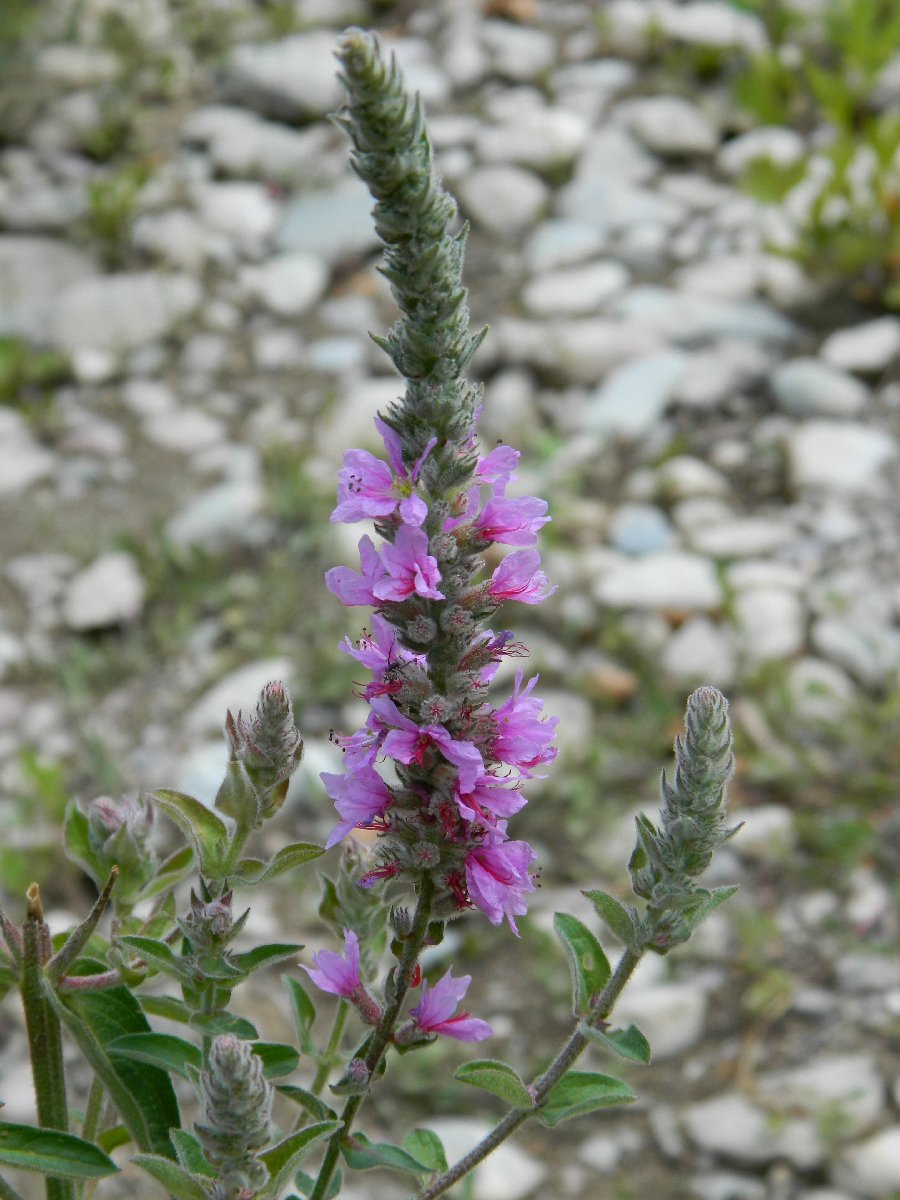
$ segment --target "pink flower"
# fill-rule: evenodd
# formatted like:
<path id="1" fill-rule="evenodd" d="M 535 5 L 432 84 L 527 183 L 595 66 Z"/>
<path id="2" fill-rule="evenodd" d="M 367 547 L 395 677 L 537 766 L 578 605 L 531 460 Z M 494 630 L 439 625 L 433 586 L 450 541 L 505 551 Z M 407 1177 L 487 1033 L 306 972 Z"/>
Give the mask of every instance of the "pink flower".
<path id="1" fill-rule="evenodd" d="M 361 538 L 358 546 L 361 562 L 361 573 L 344 566 L 340 566 L 329 569 L 325 574 L 326 585 L 342 604 L 349 606 L 364 605 L 377 606 L 378 602 L 374 590 L 375 584 L 385 576 L 385 568 L 371 538 L 366 535 Z"/>
<path id="2" fill-rule="evenodd" d="M 541 560 L 537 550 L 519 550 L 508 554 L 496 569 L 488 586 L 488 594 L 497 602 L 514 600 L 533 605 L 540 603 L 556 591 L 556 587 L 548 588 L 548 580 L 546 574 L 539 569 Z"/>
<path id="3" fill-rule="evenodd" d="M 489 1023 L 472 1016 L 466 1011 L 453 1015 L 457 1006 L 464 996 L 471 981 L 471 976 L 465 976 L 454 979 L 449 971 L 430 989 L 427 981 L 423 983 L 422 997 L 418 1005 L 410 1010 L 410 1015 L 418 1029 L 424 1033 L 441 1034 L 461 1041 L 472 1042 L 483 1040 L 493 1034 Z"/>
<path id="4" fill-rule="evenodd" d="M 350 999 L 362 992 L 362 985 L 359 973 L 359 946 L 357 934 L 345 928 L 343 932 L 345 947 L 343 955 L 330 951 L 320 951 L 313 956 L 314 967 L 301 967 L 321 990 Z"/>
<path id="5" fill-rule="evenodd" d="M 510 787 L 495 776 L 485 772 L 478 778 L 470 789 L 463 791 L 458 782 L 455 793 L 460 814 L 465 820 L 482 823 L 487 827 L 496 823 L 497 818 L 507 818 L 522 809 L 527 803 L 526 799 L 516 787 Z"/>
<path id="6" fill-rule="evenodd" d="M 473 530 L 478 537 L 487 542 L 496 542 L 509 545 L 530 546 L 535 544 L 538 530 L 551 519 L 547 514 L 547 502 L 537 497 L 528 496 L 515 499 L 491 498 L 473 523 Z"/>
<path id="7" fill-rule="evenodd" d="M 321 772 L 320 777 L 330 798 L 335 802 L 335 808 L 342 819 L 330 834 L 326 844 L 327 850 L 344 838 L 352 829 L 357 827 L 370 828 L 376 819 L 383 816 L 393 801 L 393 795 L 378 773 L 370 766 L 361 766 L 342 775 Z"/>
<path id="8" fill-rule="evenodd" d="M 475 472 L 475 483 L 491 485 L 493 497 L 503 497 L 508 484 L 517 479 L 515 470 L 520 455 L 519 451 L 510 446 L 501 444 L 478 461 Z"/>
<path id="9" fill-rule="evenodd" d="M 529 696 L 539 677 L 534 675 L 522 691 L 522 672 L 517 672 L 513 693 L 505 703 L 492 714 L 497 729 L 490 748 L 492 756 L 504 763 L 517 767 L 527 776 L 532 776 L 534 768 L 550 762 L 556 757 L 557 750 L 550 746 L 559 719 L 543 717 L 543 702 Z"/>
<path id="10" fill-rule="evenodd" d="M 524 914 L 528 910 L 522 895 L 535 889 L 527 868 L 536 855 L 526 841 L 497 842 L 492 839 L 498 835 L 487 835 L 491 838 L 468 852 L 465 865 L 466 883 L 471 902 L 485 913 L 493 924 L 500 924 L 505 916 L 514 934 L 520 936 L 513 917 Z"/>
<path id="11" fill-rule="evenodd" d="M 373 585 L 374 600 L 370 602 L 376 604 L 380 601 L 401 601 L 415 594 L 428 599 L 442 600 L 445 596 L 435 587 L 441 578 L 436 559 L 428 553 L 428 538 L 422 529 L 403 524 L 398 530 L 393 544 L 388 543 L 382 548 L 381 561 L 385 572 Z"/>
<path id="12" fill-rule="evenodd" d="M 376 425 L 383 438 L 391 463 L 391 467 L 367 451 L 356 449 L 345 451 L 343 469 L 339 472 L 338 503 L 331 516 L 332 521 L 352 522 L 370 518 L 385 518 L 398 510 L 403 522 L 415 526 L 421 526 L 427 514 L 427 506 L 421 498 L 415 495 L 413 490 L 423 463 L 438 440 L 433 437 L 411 471 L 407 472 L 403 462 L 400 438 L 382 419 L 376 418 Z"/>
<path id="13" fill-rule="evenodd" d="M 466 791 L 470 790 L 484 770 L 483 760 L 477 747 L 471 742 L 454 740 L 445 727 L 438 725 L 419 726 L 409 718 L 403 715 L 392 701 L 386 697 L 372 699 L 371 705 L 376 716 L 387 725 L 393 726 L 385 737 L 382 748 L 385 755 L 401 763 L 422 765 L 427 754 L 433 749 L 438 750 L 446 760 L 457 766 L 459 773 L 459 786 Z"/>

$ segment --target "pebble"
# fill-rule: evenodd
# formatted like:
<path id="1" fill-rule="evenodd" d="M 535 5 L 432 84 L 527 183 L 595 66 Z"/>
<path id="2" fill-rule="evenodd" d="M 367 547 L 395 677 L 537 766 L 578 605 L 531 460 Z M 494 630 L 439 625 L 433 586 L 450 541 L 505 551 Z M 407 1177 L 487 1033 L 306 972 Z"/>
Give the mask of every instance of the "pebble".
<path id="1" fill-rule="evenodd" d="M 850 676 L 836 664 L 820 658 L 807 656 L 792 662 L 788 674 L 787 685 L 793 711 L 806 721 L 821 723 L 836 723 L 843 718 L 856 697 L 856 690 Z"/>
<path id="2" fill-rule="evenodd" d="M 737 673 L 737 665 L 734 638 L 727 627 L 703 617 L 693 617 L 673 632 L 662 652 L 661 663 L 665 672 L 675 680 L 699 684 L 710 684 L 725 690 L 733 684 Z"/>
<path id="3" fill-rule="evenodd" d="M 186 408 L 179 410 L 171 410 L 150 416 L 143 422 L 142 429 L 144 436 L 156 445 L 176 453 L 193 454 L 221 442 L 226 432 L 221 421 L 199 409 Z"/>
<path id="4" fill-rule="evenodd" d="M 769 356 L 763 348 L 751 342 L 724 338 L 708 348 L 691 354 L 686 358 L 684 368 L 675 388 L 674 399 L 680 404 L 693 408 L 714 408 L 763 377 L 770 362 Z"/>
<path id="5" fill-rule="evenodd" d="M 691 1191 L 702 1200 L 769 1200 L 770 1193 L 764 1182 L 753 1176 L 743 1175 L 730 1171 L 713 1171 L 694 1175 L 688 1180 Z"/>
<path id="6" fill-rule="evenodd" d="M 795 417 L 821 417 L 852 418 L 860 415 L 869 397 L 869 389 L 851 375 L 814 358 L 795 358 L 782 363 L 772 372 L 771 383 L 772 391 L 782 410 Z"/>
<path id="7" fill-rule="evenodd" d="M 474 144 L 475 156 L 484 164 L 512 163 L 541 173 L 570 165 L 580 152 L 587 138 L 588 126 L 583 117 L 564 109 L 541 108 L 522 111 L 516 118 L 500 124 L 483 126 L 477 133 Z"/>
<path id="8" fill-rule="evenodd" d="M 286 203 L 281 213 L 275 239 L 278 248 L 285 251 L 300 251 L 317 255 L 331 265 L 362 256 L 380 245 L 371 216 L 372 200 L 361 181 L 351 180 L 327 192 L 313 192 L 302 194 Z"/>
<path id="9" fill-rule="evenodd" d="M 606 239 L 593 223 L 585 221 L 552 218 L 543 222 L 528 238 L 524 248 L 524 257 L 529 270 L 535 274 L 563 267 L 575 266 L 595 257 L 606 245 Z"/>
<path id="10" fill-rule="evenodd" d="M 666 37 L 674 41 L 707 49 L 740 49 L 757 56 L 769 48 L 769 40 L 765 24 L 754 12 L 741 10 L 715 0 L 696 0 L 683 4 L 664 3 L 654 7 L 654 18 Z"/>
<path id="11" fill-rule="evenodd" d="M 285 184 L 299 184 L 311 171 L 321 172 L 328 138 L 325 130 L 318 126 L 299 131 L 278 123 L 264 120 L 242 108 L 224 105 L 209 105 L 193 111 L 181 127 L 181 137 L 186 142 L 205 146 L 212 162 L 218 171 L 226 175 L 239 177 L 258 176 Z"/>
<path id="12" fill-rule="evenodd" d="M 900 1125 L 894 1123 L 866 1139 L 844 1150 L 834 1171 L 834 1181 L 855 1196 L 862 1196 L 870 1200 L 888 1200 L 900 1190 Z"/>
<path id="13" fill-rule="evenodd" d="M 619 608 L 694 610 L 711 610 L 720 607 L 723 597 L 721 586 L 709 560 L 700 556 L 673 551 L 646 555 L 613 568 L 596 582 L 594 596 L 601 604 Z"/>
<path id="14" fill-rule="evenodd" d="M 513 240 L 534 223 L 549 201 L 549 189 L 534 173 L 512 165 L 497 165 L 477 168 L 459 182 L 457 189 L 461 205 L 473 221 L 488 232 L 505 240 Z"/>
<path id="15" fill-rule="evenodd" d="M 717 156 L 716 165 L 726 175 L 733 178 L 741 176 L 750 164 L 759 160 L 767 160 L 779 166 L 789 166 L 801 159 L 807 151 L 804 139 L 794 129 L 778 126 L 761 126 L 730 139 L 723 144 Z"/>
<path id="16" fill-rule="evenodd" d="M 637 557 L 647 554 L 669 549 L 674 541 L 674 531 L 664 512 L 656 506 L 645 504 L 622 504 L 613 511 L 607 529 L 607 537 L 610 544 L 625 554 Z"/>
<path id="17" fill-rule="evenodd" d="M 145 593 L 145 585 L 133 556 L 124 552 L 108 552 L 100 556 L 89 566 L 74 576 L 67 585 L 62 602 L 62 616 L 67 627 L 77 632 L 96 630 L 134 621 L 142 612 Z"/>
<path id="18" fill-rule="evenodd" d="M 834 332 L 826 338 L 821 348 L 821 355 L 826 362 L 839 369 L 866 374 L 878 373 L 888 368 L 900 352 L 900 317 L 886 316 Z"/>
<path id="19" fill-rule="evenodd" d="M 335 37 L 331 30 L 315 30 L 267 42 L 246 43 L 235 47 L 226 66 L 226 88 L 234 98 L 266 114 L 280 119 L 305 121 L 326 115 L 337 108 L 343 99 L 343 90 L 337 77 L 334 63 Z"/>
<path id="20" fill-rule="evenodd" d="M 546 1178 L 548 1168 L 514 1141 L 506 1141 L 472 1173 L 471 1186 L 472 1200 L 522 1200 L 534 1194 Z M 443 1143 L 449 1163 L 454 1163 L 490 1132 L 494 1123 L 471 1117 L 441 1117 L 427 1120 L 426 1127 L 436 1133 Z"/>
<path id="21" fill-rule="evenodd" d="M 751 808 L 742 808 L 733 815 L 743 823 L 740 832 L 732 844 L 735 852 L 742 857 L 757 861 L 763 861 L 770 857 L 781 860 L 790 855 L 796 845 L 796 835 L 792 813 L 788 808 L 774 803 L 757 805 Z"/>
<path id="22" fill-rule="evenodd" d="M 65 288 L 97 278 L 97 266 L 87 254 L 59 239 L 28 236 L 0 236 L 0 335 L 19 336 L 38 343 L 46 341 L 48 325 L 56 298 Z"/>
<path id="23" fill-rule="evenodd" d="M 666 460 L 656 471 L 656 485 L 661 494 L 671 501 L 680 500 L 690 497 L 705 497 L 722 498 L 730 493 L 729 483 L 723 474 L 700 459 L 689 455 L 678 455 Z"/>
<path id="24" fill-rule="evenodd" d="M 232 181 L 228 182 L 206 183 L 194 189 L 193 198 L 203 224 L 233 240 L 242 248 L 254 249 L 265 242 L 273 232 L 278 221 L 279 207 L 268 188 L 256 182 Z"/>
<path id="25" fill-rule="evenodd" d="M 786 1116 L 774 1125 L 765 1109 L 754 1104 L 739 1092 L 728 1092 L 686 1107 L 681 1115 L 688 1136 L 701 1150 L 721 1155 L 744 1166 L 762 1166 L 782 1158 L 801 1170 L 810 1170 L 820 1166 L 824 1153 L 813 1123 L 806 1119 Z"/>
<path id="26" fill-rule="evenodd" d="M 239 278 L 240 285 L 248 295 L 262 302 L 272 312 L 282 317 L 297 316 L 310 310 L 323 297 L 329 281 L 329 271 L 322 259 L 309 253 L 298 251 L 279 255 L 260 264 L 244 268 Z"/>
<path id="27" fill-rule="evenodd" d="M 794 1114 L 804 1113 L 823 1123 L 833 1114 L 838 1112 L 842 1139 L 856 1137 L 871 1130 L 879 1121 L 884 1110 L 885 1084 L 874 1057 L 865 1053 L 822 1055 L 798 1067 L 758 1074 L 756 1082 L 761 1097 L 788 1109 Z"/>
<path id="28" fill-rule="evenodd" d="M 480 37 L 481 44 L 486 51 L 493 71 L 513 81 L 526 82 L 534 79 L 551 68 L 556 62 L 556 43 L 551 34 L 538 28 L 496 20 L 486 20 L 481 24 Z"/>
<path id="29" fill-rule="evenodd" d="M 788 545 L 797 538 L 797 530 L 792 524 L 781 518 L 761 515 L 731 518 L 694 531 L 690 539 L 691 547 L 712 557 L 721 559 L 748 558 L 774 553 Z"/>
<path id="30" fill-rule="evenodd" d="M 635 978 L 616 1005 L 616 1022 L 624 1027 L 631 1023 L 636 1024 L 651 1045 L 654 1061 L 678 1056 L 697 1043 L 703 1035 L 707 1015 L 708 1003 L 704 990 L 695 982 L 659 982 L 643 987 L 639 978 Z"/>
<path id="31" fill-rule="evenodd" d="M 702 259 L 679 270 L 674 276 L 679 289 L 702 296 L 731 301 L 748 300 L 761 290 L 765 269 L 764 259 L 758 254 L 732 254 Z"/>
<path id="32" fill-rule="evenodd" d="M 670 403 L 676 383 L 684 367 L 684 354 L 675 350 L 665 350 L 657 353 L 634 359 L 612 370 L 605 381 L 590 398 L 585 414 L 586 427 L 603 437 L 636 439 L 650 432 L 657 424 Z"/>
<path id="33" fill-rule="evenodd" d="M 221 484 L 198 494 L 165 523 L 166 537 L 174 544 L 180 546 L 196 545 L 218 553 L 234 545 L 255 545 L 260 543 L 269 531 L 269 521 L 260 521 L 265 508 L 266 497 L 264 490 L 257 481 L 235 481 Z"/>
<path id="34" fill-rule="evenodd" d="M 296 703 L 296 696 L 291 687 L 295 677 L 295 664 L 289 659 L 281 657 L 251 662 L 233 670 L 221 678 L 190 706 L 186 719 L 186 728 L 193 735 L 222 731 L 228 709 L 236 716 L 239 709 L 249 716 L 254 712 L 261 691 L 270 681 L 282 681 L 291 691 L 292 700 Z"/>
<path id="35" fill-rule="evenodd" d="M 584 316 L 597 311 L 609 299 L 623 290 L 630 281 L 629 272 L 619 263 L 610 261 L 590 264 L 540 275 L 530 281 L 523 290 L 522 298 L 525 308 L 535 316 Z"/>
<path id="36" fill-rule="evenodd" d="M 619 102 L 614 111 L 615 116 L 652 152 L 669 156 L 710 155 L 717 149 L 719 140 L 718 132 L 710 119 L 697 104 L 678 96 L 658 95 Z"/>
<path id="37" fill-rule="evenodd" d="M 900 664 L 900 633 L 896 628 L 864 620 L 836 616 L 820 618 L 813 623 L 810 643 L 819 654 L 836 663 L 867 686 L 878 686 L 890 677 Z"/>
<path id="38" fill-rule="evenodd" d="M 63 288 L 53 307 L 49 328 L 53 340 L 65 349 L 73 351 L 87 347 L 121 353 L 131 350 L 168 333 L 173 326 L 190 315 L 201 303 L 202 291 L 197 280 L 187 274 L 164 274 L 153 270 L 117 274 L 85 279 Z"/>
<path id="39" fill-rule="evenodd" d="M 38 444 L 21 415 L 11 408 L 0 407 L 0 499 L 18 495 L 34 484 L 52 475 L 56 461 L 53 454 Z"/>
<path id="40" fill-rule="evenodd" d="M 853 494 L 871 492 L 879 487 L 881 469 L 898 456 L 898 442 L 885 432 L 859 422 L 823 420 L 808 421 L 795 427 L 788 436 L 786 446 L 791 484 L 795 489 L 816 488 L 833 493 Z"/>

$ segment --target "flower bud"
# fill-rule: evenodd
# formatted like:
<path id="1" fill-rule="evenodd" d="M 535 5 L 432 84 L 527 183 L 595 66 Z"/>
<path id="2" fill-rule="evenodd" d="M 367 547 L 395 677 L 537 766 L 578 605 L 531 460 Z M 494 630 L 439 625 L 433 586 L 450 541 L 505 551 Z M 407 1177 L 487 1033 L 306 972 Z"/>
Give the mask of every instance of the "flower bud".
<path id="1" fill-rule="evenodd" d="M 249 908 L 235 923 L 231 905 L 233 894 L 230 890 L 217 899 L 207 902 L 203 901 L 191 890 L 190 911 L 186 917 L 177 919 L 177 924 L 197 955 L 220 954 L 241 930 L 248 916 Z"/>
<path id="2" fill-rule="evenodd" d="M 119 867 L 120 875 L 118 892 L 119 898 L 128 898 L 136 894 L 151 878 L 157 866 L 157 856 L 148 843 L 153 824 L 154 812 L 148 801 L 137 797 L 123 797 L 119 799 L 104 796 L 91 801 L 86 810 L 89 845 L 94 857 L 99 876 L 95 881 L 100 884 L 114 864 Z"/>
<path id="3" fill-rule="evenodd" d="M 268 1178 L 268 1171 L 256 1155 L 269 1144 L 272 1135 L 271 1116 L 273 1089 L 264 1076 L 262 1062 L 247 1043 L 232 1035 L 219 1035 L 212 1041 L 207 1066 L 200 1077 L 204 1120 L 194 1125 L 206 1159 L 219 1176 L 219 1187 L 228 1189 L 222 1195 L 238 1195 L 242 1189 L 250 1189 L 252 1194 L 259 1190 Z"/>
<path id="4" fill-rule="evenodd" d="M 259 818 L 272 817 L 284 803 L 290 778 L 301 761 L 303 742 L 294 720 L 290 698 L 281 682 L 270 682 L 261 692 L 254 719 L 245 719 L 240 711 L 236 718 L 227 713 L 225 729 L 233 760 L 242 763 L 259 797 Z"/>
<path id="5" fill-rule="evenodd" d="M 364 1061 L 360 1058 L 353 1058 L 349 1064 L 343 1076 L 334 1084 L 330 1086 L 330 1090 L 337 1095 L 362 1095 L 367 1091 L 370 1079 L 370 1073 Z"/>

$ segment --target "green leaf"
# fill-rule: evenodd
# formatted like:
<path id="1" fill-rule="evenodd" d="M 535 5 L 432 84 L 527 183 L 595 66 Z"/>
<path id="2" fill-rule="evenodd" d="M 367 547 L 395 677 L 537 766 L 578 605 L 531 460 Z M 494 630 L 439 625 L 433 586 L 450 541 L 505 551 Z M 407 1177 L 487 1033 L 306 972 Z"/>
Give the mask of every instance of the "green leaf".
<path id="1" fill-rule="evenodd" d="M 89 823 L 86 816 L 73 800 L 69 802 L 66 808 L 63 831 L 63 847 L 67 857 L 81 867 L 94 881 L 100 887 L 103 882 L 103 870 L 91 846 L 89 836 Z"/>
<path id="2" fill-rule="evenodd" d="M 521 1078 L 513 1068 L 498 1060 L 474 1060 L 461 1065 L 455 1072 L 456 1079 L 492 1093 L 516 1108 L 529 1109 L 533 1107 L 534 1101 Z"/>
<path id="3" fill-rule="evenodd" d="M 215 1172 L 206 1160 L 199 1140 L 190 1132 L 183 1130 L 173 1130 L 171 1136 L 179 1164 L 187 1171 L 194 1175 L 198 1175 L 215 1178 Z"/>
<path id="4" fill-rule="evenodd" d="M 593 904 L 598 914 L 613 934 L 630 950 L 638 951 L 636 932 L 632 915 L 626 907 L 614 897 L 600 890 L 582 892 Z"/>
<path id="5" fill-rule="evenodd" d="M 554 913 L 554 928 L 569 957 L 573 980 L 573 1003 L 576 1014 L 588 1015 L 596 997 L 602 990 L 611 976 L 611 967 L 599 942 L 590 930 L 577 918 L 565 913 Z"/>
<path id="6" fill-rule="evenodd" d="M 104 1152 L 111 1153 L 121 1146 L 129 1144 L 132 1140 L 131 1135 L 123 1124 L 119 1123 L 97 1133 L 97 1143 Z"/>
<path id="7" fill-rule="evenodd" d="M 324 1194 L 323 1200 L 332 1200 L 340 1195 L 343 1183 L 343 1171 L 338 1167 L 334 1172 L 330 1182 Z M 299 1170 L 294 1179 L 295 1185 L 303 1195 L 308 1196 L 313 1192 L 316 1182 L 315 1178 Z"/>
<path id="8" fill-rule="evenodd" d="M 151 793 L 151 797 L 191 840 L 196 849 L 202 874 L 211 878 L 221 877 L 230 841 L 235 831 L 235 823 L 231 818 L 222 816 L 193 797 L 170 789 L 159 789 Z"/>
<path id="9" fill-rule="evenodd" d="M 188 978 L 191 973 L 186 964 L 176 955 L 168 944 L 161 940 L 137 935 L 123 935 L 116 938 L 115 944 L 126 947 L 134 952 L 134 956 L 141 959 L 156 970 L 180 980 Z"/>
<path id="10" fill-rule="evenodd" d="M 230 1013 L 223 1012 L 207 1015 L 196 1013 L 191 1016 L 190 1025 L 204 1033 L 214 1037 L 223 1034 L 232 1034 L 244 1040 L 255 1041 L 259 1036 L 257 1029 L 249 1020 Z"/>
<path id="11" fill-rule="evenodd" d="M 83 1054 L 103 1083 L 122 1120 L 139 1149 L 172 1158 L 174 1153 L 169 1137 L 169 1129 L 180 1127 L 178 1103 L 168 1074 L 160 1068 L 120 1057 L 110 1057 L 105 1048 L 115 1039 L 128 1034 L 152 1032 L 134 995 L 126 987 L 115 987 L 96 992 L 69 993 L 63 1000 L 48 989 L 48 999 L 76 1041 Z"/>
<path id="12" fill-rule="evenodd" d="M 716 888 L 710 891 L 697 907 L 686 913 L 692 932 L 711 913 L 739 890 L 739 885 L 733 885 Z"/>
<path id="13" fill-rule="evenodd" d="M 362 1170 L 383 1167 L 421 1175 L 429 1172 L 431 1168 L 419 1161 L 403 1149 L 388 1143 L 372 1143 L 363 1133 L 355 1133 L 350 1139 L 341 1143 L 341 1151 L 348 1166 L 355 1170 Z"/>
<path id="14" fill-rule="evenodd" d="M 262 1042 L 253 1042 L 252 1047 L 253 1052 L 262 1060 L 265 1076 L 270 1079 L 289 1074 L 297 1068 L 300 1058 L 299 1052 L 293 1047 L 285 1044 Z"/>
<path id="15" fill-rule="evenodd" d="M 142 899 L 147 899 L 156 895 L 179 882 L 191 869 L 195 857 L 193 846 L 185 845 L 177 850 L 161 863 L 153 877 L 140 893 Z"/>
<path id="16" fill-rule="evenodd" d="M 114 1057 L 120 1056 L 139 1062 L 147 1063 L 189 1078 L 188 1063 L 198 1070 L 202 1068 L 202 1052 L 196 1045 L 174 1035 L 151 1032 L 125 1035 L 117 1038 L 106 1045 L 107 1052 Z"/>
<path id="17" fill-rule="evenodd" d="M 587 1039 L 612 1050 L 623 1058 L 645 1065 L 651 1062 L 651 1049 L 647 1040 L 638 1028 L 632 1024 L 625 1030 L 616 1029 L 604 1031 L 582 1024 L 578 1029 Z"/>
<path id="18" fill-rule="evenodd" d="M 591 1072 L 570 1071 L 555 1085 L 538 1113 L 540 1119 L 545 1125 L 554 1126 L 564 1120 L 583 1115 L 598 1109 L 632 1102 L 637 1098 L 631 1088 L 622 1081 L 610 1076 Z"/>
<path id="19" fill-rule="evenodd" d="M 156 1179 L 177 1200 L 208 1200 L 207 1191 L 197 1179 L 180 1165 L 167 1159 L 152 1155 L 139 1154 L 131 1160 Z"/>
<path id="20" fill-rule="evenodd" d="M 299 981 L 291 976 L 283 975 L 282 981 L 287 990 L 300 1045 L 301 1051 L 305 1054 L 315 1054 L 315 1048 L 311 1032 L 316 1016 L 316 1011 L 314 1003 Z"/>
<path id="21" fill-rule="evenodd" d="M 443 1172 L 449 1169 L 444 1148 L 440 1138 L 431 1130 L 420 1128 L 416 1128 L 404 1139 L 403 1148 L 415 1159 L 432 1171 Z"/>
<path id="22" fill-rule="evenodd" d="M 0 1163 L 6 1166 L 57 1177 L 86 1180 L 100 1178 L 116 1173 L 120 1170 L 105 1153 L 94 1145 L 72 1134 L 26 1125 L 0 1122 Z"/>
<path id="23" fill-rule="evenodd" d="M 248 975 L 252 972 L 263 967 L 292 956 L 303 948 L 303 944 L 266 944 L 257 947 L 250 951 L 231 955 L 230 960 L 244 975 Z"/>
<path id="24" fill-rule="evenodd" d="M 331 1120 L 311 1125 L 291 1135 L 258 1156 L 269 1171 L 270 1179 L 266 1187 L 266 1193 L 277 1196 L 285 1185 L 290 1174 L 315 1143 L 329 1136 L 342 1126 L 340 1120 Z"/>
<path id="25" fill-rule="evenodd" d="M 191 1011 L 183 1000 L 174 997 L 145 995 L 141 995 L 137 997 L 144 1012 L 170 1020 L 183 1023 L 189 1023 L 191 1016 Z"/>
<path id="26" fill-rule="evenodd" d="M 287 845 L 280 850 L 267 862 L 257 859 L 243 859 L 229 870 L 228 877 L 231 882 L 252 886 L 266 881 L 288 870 L 317 858 L 324 854 L 324 848 L 312 843 L 299 842 Z"/>
<path id="27" fill-rule="evenodd" d="M 281 1094 L 302 1107 L 316 1119 L 320 1121 L 336 1119 L 337 1115 L 333 1109 L 317 1096 L 305 1089 L 296 1085 L 282 1084 L 275 1084 L 276 1090 Z"/>

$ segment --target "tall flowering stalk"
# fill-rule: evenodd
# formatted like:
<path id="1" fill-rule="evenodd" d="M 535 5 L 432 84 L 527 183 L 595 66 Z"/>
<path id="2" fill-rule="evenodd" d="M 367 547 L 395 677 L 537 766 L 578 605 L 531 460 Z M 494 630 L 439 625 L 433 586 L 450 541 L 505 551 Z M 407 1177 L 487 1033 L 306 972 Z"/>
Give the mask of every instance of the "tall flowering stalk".
<path id="1" fill-rule="evenodd" d="M 472 335 L 461 273 L 466 230 L 457 228 L 457 207 L 435 176 L 420 103 L 406 94 L 395 61 L 384 59 L 373 36 L 354 29 L 344 36 L 338 53 L 350 102 L 337 119 L 353 140 L 353 167 L 375 196 L 374 223 L 386 246 L 384 272 L 402 314 L 386 338 L 377 338 L 407 382 L 403 397 L 376 421 L 386 458 L 358 449 L 346 451 L 332 521 L 373 520 L 381 545 L 366 534 L 359 542 L 360 571 L 338 566 L 327 573 L 327 586 L 344 605 L 374 607 L 371 629 L 343 648 L 374 674 L 364 693 L 371 709 L 363 730 L 338 741 L 345 753 L 345 772 L 322 776 L 340 817 L 329 842 L 333 845 L 355 827 L 379 831 L 378 865 L 365 882 L 401 876 L 416 885 L 429 880 L 431 918 L 447 918 L 475 905 L 495 924 L 506 918 L 513 930 L 534 885 L 529 870 L 535 854 L 526 842 L 509 838 L 506 821 L 526 803 L 521 784 L 554 758 L 554 725 L 519 674 L 512 697 L 495 708 L 487 692 L 502 657 L 520 651 L 509 632 L 493 633 L 484 627 L 504 602 L 514 598 L 533 605 L 550 593 L 535 545 L 538 531 L 549 519 L 546 502 L 534 496 L 508 498 L 507 486 L 514 481 L 518 452 L 505 444 L 483 454 L 475 436 L 481 395 L 462 376 L 484 333 Z M 492 574 L 486 573 L 483 554 L 493 543 L 514 547 Z M 389 783 L 378 768 L 383 759 L 394 765 Z"/>

